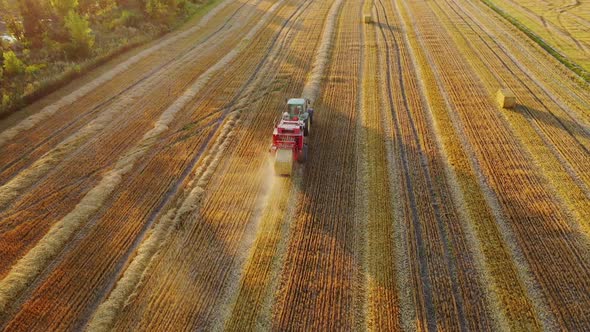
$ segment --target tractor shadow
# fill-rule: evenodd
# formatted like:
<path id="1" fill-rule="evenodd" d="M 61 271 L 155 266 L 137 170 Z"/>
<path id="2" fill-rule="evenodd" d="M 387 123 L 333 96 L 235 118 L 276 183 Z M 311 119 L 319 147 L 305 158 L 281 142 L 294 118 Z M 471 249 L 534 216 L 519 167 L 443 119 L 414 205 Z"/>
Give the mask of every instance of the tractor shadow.
<path id="1" fill-rule="evenodd" d="M 373 280 L 375 288 L 395 295 L 413 294 L 415 281 L 422 283 L 422 289 L 431 288 L 430 302 L 434 293 L 450 291 L 436 287 L 429 278 L 440 273 L 425 264 L 426 270 L 418 267 L 419 275 L 409 273 L 422 260 L 446 262 L 444 255 L 432 257 L 425 248 L 418 247 L 418 231 L 425 244 L 429 242 L 428 234 L 443 233 L 451 255 L 447 263 L 458 269 L 462 266 L 477 266 L 478 255 L 472 247 L 466 252 L 461 250 L 461 240 L 473 236 L 480 241 L 488 241 L 480 234 L 471 234 L 470 220 L 462 220 L 458 212 L 467 205 L 453 194 L 451 181 L 444 172 L 432 178 L 437 200 L 453 205 L 444 210 L 453 211 L 441 217 L 446 221 L 437 227 L 423 214 L 416 216 L 418 224 L 414 224 L 406 202 L 395 202 L 393 197 L 389 198 L 392 216 L 401 215 L 401 219 L 380 220 L 391 225 L 392 232 L 379 238 L 404 239 L 413 244 L 404 249 L 392 242 L 396 263 L 406 262 L 408 266 L 395 266 L 395 276 L 367 271 L 367 253 L 363 252 L 370 242 L 381 240 L 367 237 L 366 228 L 368 215 L 358 215 L 358 207 L 364 197 L 356 197 L 356 188 L 363 184 L 357 176 L 356 152 L 368 146 L 358 145 L 356 133 L 362 130 L 384 142 L 391 140 L 397 154 L 403 148 L 407 156 L 422 154 L 412 146 L 401 144 L 383 133 L 371 128 L 359 127 L 358 115 L 352 110 L 337 109 L 321 102 L 315 107 L 313 131 L 309 143 L 309 157 L 307 163 L 301 166 L 303 179 L 300 188 L 303 197 L 298 200 L 297 215 L 285 259 L 285 271 L 290 271 L 290 275 L 283 274 L 279 294 L 291 300 L 280 308 L 275 308 L 275 322 L 281 329 L 289 326 L 304 328 L 311 325 L 322 326 L 322 318 L 313 313 L 328 312 L 330 317 L 338 317 L 344 327 L 353 321 L 352 312 L 356 311 L 353 289 L 368 291 L 365 283 L 358 284 L 358 280 Z M 576 242 L 580 234 L 572 233 L 564 234 L 560 226 L 549 222 L 553 217 L 541 202 L 523 202 L 522 189 L 514 179 L 519 176 L 519 170 L 504 173 L 491 168 L 482 171 L 491 190 L 490 199 L 499 202 L 504 225 L 495 225 L 497 232 L 524 235 L 522 224 L 528 222 L 543 223 L 544 234 L 524 239 L 522 243 L 510 243 L 517 248 L 542 241 L 545 237 L 560 238 Z M 402 174 L 392 182 L 390 190 L 399 192 L 397 197 L 408 197 L 416 176 L 421 164 L 410 164 L 410 174 Z M 430 151 L 428 168 L 442 170 L 452 167 L 440 150 Z M 481 191 L 479 180 L 472 173 L 453 167 L 456 178 Z M 475 276 L 470 269 L 451 275 L 469 275 L 474 287 L 485 293 L 486 287 L 483 276 L 487 271 L 479 271 Z M 470 310 L 474 307 L 488 307 L 484 299 L 467 298 L 460 294 L 454 294 L 466 305 L 463 310 Z M 410 316 L 417 305 L 411 297 L 405 302 L 398 297 L 395 303 L 410 304 L 415 308 L 400 306 L 398 314 Z M 436 326 L 437 313 L 427 312 L 427 325 Z M 380 256 L 370 258 L 376 266 L 383 266 L 390 261 Z M 439 203 L 421 201 L 418 206 L 419 211 Z M 327 307 L 326 299 L 337 296 L 339 305 Z M 410 187 L 402 186 L 403 176 L 409 176 Z M 542 174 L 533 173 L 526 175 L 531 178 L 543 178 Z M 331 83 L 345 83 L 340 79 L 331 79 Z M 378 310 L 397 310 L 390 307 L 375 308 Z M 578 125 L 564 120 L 566 126 Z M 405 209 L 397 214 L 393 209 Z M 491 186 L 492 177 L 497 186 Z M 537 264 L 533 258 L 528 264 Z M 361 275 L 360 279 L 355 279 L 354 274 Z M 577 249 L 582 250 L 587 247 L 582 245 Z M 427 296 L 418 293 L 417 298 Z M 292 310 L 296 314 L 284 314 Z M 491 209 L 487 206 L 478 208 Z"/>

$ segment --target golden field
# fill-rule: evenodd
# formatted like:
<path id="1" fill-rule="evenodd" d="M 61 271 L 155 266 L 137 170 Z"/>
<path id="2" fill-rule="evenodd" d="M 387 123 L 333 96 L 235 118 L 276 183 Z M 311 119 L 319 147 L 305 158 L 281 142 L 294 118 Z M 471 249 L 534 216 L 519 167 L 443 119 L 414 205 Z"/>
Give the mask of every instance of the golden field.
<path id="1" fill-rule="evenodd" d="M 124 331 L 233 330 L 407 330 L 590 330 L 590 86 L 482 1 L 452 0 L 409 1 L 397 0 L 225 0 L 200 19 L 136 53 L 95 70 L 57 92 L 0 121 L 0 327 L 8 331 L 55 330 Z M 292 177 L 274 177 L 268 151 L 274 122 L 283 112 L 285 97 L 310 97 L 315 110 L 307 163 L 296 165 Z M 541 10 L 557 31 L 560 20 L 586 22 L 584 11 L 560 11 L 539 0 L 493 0 L 506 11 L 535 23 Z M 564 45 L 585 44 L 583 30 L 564 24 Z M 515 108 L 499 108 L 495 93 L 503 87 L 515 92 Z M 571 59 L 585 59 L 582 47 L 571 52 Z"/>

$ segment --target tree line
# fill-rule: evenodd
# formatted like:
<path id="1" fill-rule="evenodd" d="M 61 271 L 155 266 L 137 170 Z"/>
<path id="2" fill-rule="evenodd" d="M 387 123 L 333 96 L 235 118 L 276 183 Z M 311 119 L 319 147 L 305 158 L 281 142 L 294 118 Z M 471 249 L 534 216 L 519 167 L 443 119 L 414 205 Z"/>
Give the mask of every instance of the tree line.
<path id="1" fill-rule="evenodd" d="M 4 31 L 0 31 L 1 38 L 0 43 L 0 115 L 5 111 L 20 106 L 23 98 L 59 80 L 61 76 L 80 71 L 85 64 L 91 63 L 93 58 L 97 58 L 113 52 L 132 42 L 145 41 L 169 30 L 197 9 L 205 0 L 0 0 L 0 18 L 4 23 Z"/>

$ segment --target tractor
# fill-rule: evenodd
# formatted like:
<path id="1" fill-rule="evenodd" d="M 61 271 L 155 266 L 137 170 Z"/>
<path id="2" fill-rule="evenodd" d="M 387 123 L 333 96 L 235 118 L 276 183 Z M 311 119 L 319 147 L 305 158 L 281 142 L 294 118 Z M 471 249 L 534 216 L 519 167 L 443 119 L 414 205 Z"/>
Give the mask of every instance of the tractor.
<path id="1" fill-rule="evenodd" d="M 292 98 L 287 101 L 287 110 L 283 113 L 281 118 L 275 125 L 270 152 L 275 156 L 274 166 L 275 174 L 291 176 L 294 160 L 303 163 L 307 158 L 307 150 L 308 152 L 307 141 L 313 120 L 313 109 L 309 108 L 310 102 L 308 99 L 300 98 Z"/>
<path id="2" fill-rule="evenodd" d="M 304 135 L 305 137 L 309 136 L 313 119 L 313 109 L 309 107 L 310 105 L 310 100 L 306 98 L 292 98 L 287 101 L 287 111 L 285 112 L 289 114 L 289 120 L 302 121 L 304 125 L 303 127 Z"/>

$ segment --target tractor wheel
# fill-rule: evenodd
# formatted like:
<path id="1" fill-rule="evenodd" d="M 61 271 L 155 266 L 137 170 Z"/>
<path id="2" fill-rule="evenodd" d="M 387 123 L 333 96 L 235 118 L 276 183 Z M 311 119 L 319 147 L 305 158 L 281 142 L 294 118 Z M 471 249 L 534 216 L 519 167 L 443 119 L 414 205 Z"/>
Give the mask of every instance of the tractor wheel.
<path id="1" fill-rule="evenodd" d="M 304 135 L 305 137 L 309 136 L 310 128 L 310 119 L 308 119 L 310 118 L 306 119 L 304 127 Z"/>
<path id="2" fill-rule="evenodd" d="M 299 151 L 298 158 L 298 162 L 303 163 L 307 161 L 308 153 L 308 148 L 307 144 L 304 144 L 302 149 L 303 150 Z"/>

